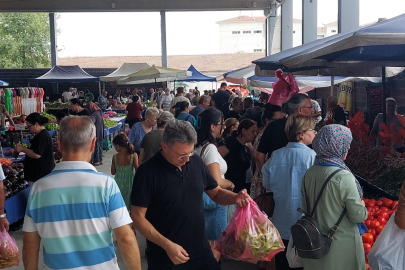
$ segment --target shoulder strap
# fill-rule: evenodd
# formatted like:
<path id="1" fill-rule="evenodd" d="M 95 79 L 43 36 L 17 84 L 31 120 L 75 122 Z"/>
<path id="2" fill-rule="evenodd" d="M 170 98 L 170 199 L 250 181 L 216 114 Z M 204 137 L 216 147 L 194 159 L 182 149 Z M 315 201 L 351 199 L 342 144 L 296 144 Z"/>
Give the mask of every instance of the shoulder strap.
<path id="1" fill-rule="evenodd" d="M 338 227 L 341 222 L 347 211 L 347 210 L 345 207 L 337 222 L 336 223 L 331 229 L 330 233 L 328 234 L 328 238 L 332 238 L 336 231 L 337 231 Z"/>
<path id="2" fill-rule="evenodd" d="M 329 176 L 325 181 L 318 196 L 316 200 L 313 208 L 311 212 L 311 216 L 313 215 L 318 204 L 322 195 L 322 194 L 328 183 L 331 179 L 334 176 L 339 172 L 343 170 L 344 169 L 337 169 L 330 175 Z M 306 190 L 305 191 L 306 193 Z"/>
<path id="3" fill-rule="evenodd" d="M 188 119 L 189 119 L 191 115 L 189 114 L 185 119 L 184 121 L 188 121 Z"/>
<path id="4" fill-rule="evenodd" d="M 210 144 L 211 143 L 206 143 L 202 148 L 202 149 L 200 153 L 200 157 L 201 157 L 206 149 Z"/>
<path id="5" fill-rule="evenodd" d="M 115 153 L 114 156 L 113 155 L 115 165 L 117 168 L 117 164 L 116 155 Z"/>

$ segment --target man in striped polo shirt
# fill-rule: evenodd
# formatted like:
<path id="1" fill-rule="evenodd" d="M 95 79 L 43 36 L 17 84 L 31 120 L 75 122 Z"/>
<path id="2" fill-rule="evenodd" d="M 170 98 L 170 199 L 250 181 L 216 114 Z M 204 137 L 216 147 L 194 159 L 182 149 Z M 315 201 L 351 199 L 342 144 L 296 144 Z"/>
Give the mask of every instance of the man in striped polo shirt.
<path id="1" fill-rule="evenodd" d="M 130 270 L 141 270 L 139 249 L 135 236 L 129 225 L 132 221 L 129 215 L 119 189 L 114 179 L 107 175 L 100 173 L 89 163 L 95 146 L 96 138 L 95 126 L 89 117 L 70 116 L 63 119 L 60 124 L 59 141 L 60 150 L 64 161 L 56 166 L 52 173 L 36 182 L 31 189 L 24 222 L 24 235 L 23 252 L 24 266 L 26 270 L 38 270 L 40 240 L 43 244 L 43 257 L 46 269 L 105 270 L 119 269 L 113 243 L 112 231 L 114 233 L 124 261 Z"/>

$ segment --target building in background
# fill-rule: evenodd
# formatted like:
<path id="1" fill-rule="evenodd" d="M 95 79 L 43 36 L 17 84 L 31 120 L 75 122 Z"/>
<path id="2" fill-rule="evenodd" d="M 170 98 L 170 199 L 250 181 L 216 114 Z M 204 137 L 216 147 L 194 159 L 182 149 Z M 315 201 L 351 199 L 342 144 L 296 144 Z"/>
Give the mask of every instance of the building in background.
<path id="1" fill-rule="evenodd" d="M 323 27 L 318 27 L 317 34 L 317 38 L 319 39 L 327 37 L 334 35 L 338 33 L 338 25 L 337 21 L 332 22 L 327 24 L 324 24 Z"/>
<path id="2" fill-rule="evenodd" d="M 256 17 L 244 16 L 240 16 L 238 17 L 229 19 L 217 22 L 219 24 L 220 38 L 220 54 L 227 53 L 260 53 L 265 51 L 265 16 Z"/>

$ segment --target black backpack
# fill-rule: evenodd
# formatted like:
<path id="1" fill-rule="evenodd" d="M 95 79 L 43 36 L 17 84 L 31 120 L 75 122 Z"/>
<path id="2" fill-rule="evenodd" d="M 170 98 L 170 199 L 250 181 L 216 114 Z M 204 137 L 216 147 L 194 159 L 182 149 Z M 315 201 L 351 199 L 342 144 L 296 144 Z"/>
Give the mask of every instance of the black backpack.
<path id="1" fill-rule="evenodd" d="M 346 213 L 346 207 L 343 211 L 335 225 L 332 228 L 328 235 L 322 235 L 318 228 L 317 223 L 313 215 L 322 195 L 323 192 L 331 178 L 343 169 L 336 169 L 325 181 L 317 198 L 314 206 L 311 212 L 310 211 L 309 199 L 306 192 L 305 181 L 303 182 L 307 207 L 307 212 L 299 208 L 296 210 L 304 214 L 291 228 L 291 233 L 294 245 L 299 257 L 310 259 L 319 259 L 328 253 L 331 245 L 333 236 Z"/>

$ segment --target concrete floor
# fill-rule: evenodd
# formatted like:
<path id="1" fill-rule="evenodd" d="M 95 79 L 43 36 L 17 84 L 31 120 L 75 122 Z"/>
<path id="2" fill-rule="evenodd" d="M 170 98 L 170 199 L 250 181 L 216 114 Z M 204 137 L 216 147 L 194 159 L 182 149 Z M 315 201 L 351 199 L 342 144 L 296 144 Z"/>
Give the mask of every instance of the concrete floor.
<path id="1" fill-rule="evenodd" d="M 224 258 L 221 258 L 222 264 L 222 270 L 257 270 L 258 266 L 248 263 L 235 261 Z M 114 153 L 116 153 L 114 149 L 107 151 L 104 155 L 103 165 L 96 167 L 98 171 L 103 173 L 110 174 L 111 163 Z M 145 238 L 139 233 L 137 233 L 137 237 L 138 243 L 140 249 L 141 257 L 142 270 L 147 270 L 147 263 L 144 257 L 145 252 L 146 244 Z M 14 237 L 16 241 L 21 253 L 22 249 L 23 237 L 23 230 L 17 230 L 19 231 L 10 232 L 10 235 Z M 115 248 L 120 269 L 124 270 L 128 269 L 124 263 L 120 254 L 118 247 L 116 246 Z M 40 260 L 39 269 L 46 269 L 43 265 L 42 258 L 42 249 L 40 252 Z M 17 270 L 24 269 L 22 262 L 22 254 L 20 266 L 11 268 L 9 269 Z"/>

